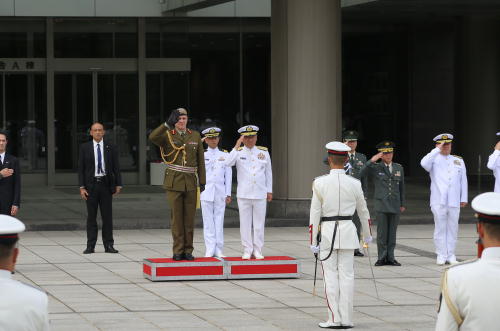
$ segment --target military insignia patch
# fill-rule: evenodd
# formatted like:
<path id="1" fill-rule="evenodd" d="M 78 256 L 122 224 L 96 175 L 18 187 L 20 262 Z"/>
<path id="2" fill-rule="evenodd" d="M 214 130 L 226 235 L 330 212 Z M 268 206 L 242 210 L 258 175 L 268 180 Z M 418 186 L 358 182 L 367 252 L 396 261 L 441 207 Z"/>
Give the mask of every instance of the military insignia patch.
<path id="1" fill-rule="evenodd" d="M 265 159 L 265 155 L 263 153 L 259 153 L 257 156 L 259 160 L 264 160 Z"/>
<path id="2" fill-rule="evenodd" d="M 457 165 L 461 165 L 461 164 L 460 160 L 454 160 L 454 164 Z"/>
<path id="3" fill-rule="evenodd" d="M 395 174 L 395 176 L 401 176 L 400 170 L 399 172 L 398 170 Z"/>
<path id="4" fill-rule="evenodd" d="M 358 163 L 357 163 L 360 167 L 361 165 L 362 167 L 363 163 L 362 161 L 358 161 Z"/>

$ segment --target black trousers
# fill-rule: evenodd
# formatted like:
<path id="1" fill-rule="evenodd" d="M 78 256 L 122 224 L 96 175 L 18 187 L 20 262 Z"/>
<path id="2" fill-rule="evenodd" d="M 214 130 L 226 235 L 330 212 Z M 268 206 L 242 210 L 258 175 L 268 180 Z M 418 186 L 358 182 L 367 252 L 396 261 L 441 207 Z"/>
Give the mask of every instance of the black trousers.
<path id="1" fill-rule="evenodd" d="M 104 246 L 110 245 L 114 244 L 113 234 L 112 209 L 112 194 L 110 189 L 105 180 L 100 182 L 96 182 L 90 191 L 86 203 L 88 216 L 87 217 L 87 246 L 91 247 L 95 247 L 98 235 L 98 227 L 96 218 L 98 209 L 99 207 L 102 220 L 102 238 Z"/>

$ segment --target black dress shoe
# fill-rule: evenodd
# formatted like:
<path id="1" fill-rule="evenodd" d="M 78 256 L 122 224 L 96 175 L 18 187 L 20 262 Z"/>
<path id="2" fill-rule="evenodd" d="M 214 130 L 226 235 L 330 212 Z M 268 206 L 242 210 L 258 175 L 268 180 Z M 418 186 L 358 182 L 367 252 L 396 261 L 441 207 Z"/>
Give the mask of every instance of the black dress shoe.
<path id="1" fill-rule="evenodd" d="M 398 261 L 394 259 L 395 260 L 390 260 L 386 262 L 386 265 L 397 266 L 401 266 L 401 265 Z"/>
<path id="2" fill-rule="evenodd" d="M 110 245 L 105 247 L 105 252 L 108 253 L 118 253 L 119 251 L 115 249 L 114 249 L 113 245 Z"/>
<path id="3" fill-rule="evenodd" d="M 374 265 L 377 266 L 381 266 L 386 265 L 386 261 L 384 260 L 379 259 L 379 261 L 378 259 Z"/>
<path id="4" fill-rule="evenodd" d="M 195 257 L 190 253 L 185 253 L 184 256 L 185 260 L 191 261 L 195 260 Z"/>
<path id="5" fill-rule="evenodd" d="M 173 256 L 173 260 L 178 261 L 180 261 L 184 259 L 184 254 L 174 254 Z"/>
<path id="6" fill-rule="evenodd" d="M 355 249 L 354 254 L 354 256 L 363 257 L 364 255 L 359 249 Z"/>
<path id="7" fill-rule="evenodd" d="M 88 254 L 95 253 L 95 249 L 92 247 L 87 247 L 83 252 L 83 254 Z"/>

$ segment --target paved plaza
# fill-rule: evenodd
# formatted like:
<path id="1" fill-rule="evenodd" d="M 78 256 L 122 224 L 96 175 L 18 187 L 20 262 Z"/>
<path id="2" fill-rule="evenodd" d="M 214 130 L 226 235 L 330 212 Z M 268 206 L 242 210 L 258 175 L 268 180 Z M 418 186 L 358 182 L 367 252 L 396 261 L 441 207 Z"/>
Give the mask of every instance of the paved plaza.
<path id="1" fill-rule="evenodd" d="M 155 283 L 143 278 L 141 261 L 145 258 L 171 256 L 171 237 L 169 229 L 115 230 L 115 247 L 120 250 L 119 254 L 104 254 L 102 245 L 96 247 L 97 254 L 81 255 L 85 247 L 85 231 L 32 231 L 21 234 L 21 253 L 15 278 L 42 288 L 49 294 L 51 326 L 53 330 L 188 330 L 192 329 L 219 330 L 319 330 L 317 323 L 327 318 L 322 279 L 317 284 L 318 296 L 312 296 L 314 261 L 308 247 L 307 227 L 273 227 L 266 229 L 265 255 L 290 255 L 302 260 L 302 274 L 300 279 L 159 282 Z M 367 257 L 355 259 L 355 272 L 354 321 L 356 330 L 432 330 L 434 325 L 441 272 L 443 268 L 436 265 L 432 238 L 433 225 L 400 225 L 396 257 L 403 267 L 386 266 L 374 268 L 380 298 L 377 300 Z M 475 252 L 475 224 L 463 224 L 460 228 L 457 254 L 460 259 L 474 258 Z M 226 256 L 237 256 L 241 254 L 239 229 L 229 227 L 225 230 Z M 201 229 L 195 229 L 195 256 L 202 256 L 204 248 Z M 376 244 L 370 247 L 373 263 L 376 259 Z"/>

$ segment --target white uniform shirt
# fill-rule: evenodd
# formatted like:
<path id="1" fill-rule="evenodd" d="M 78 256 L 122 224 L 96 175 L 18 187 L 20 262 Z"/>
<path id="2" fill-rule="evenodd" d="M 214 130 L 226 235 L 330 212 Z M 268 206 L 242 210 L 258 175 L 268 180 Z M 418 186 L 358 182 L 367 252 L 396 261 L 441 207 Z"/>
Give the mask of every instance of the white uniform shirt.
<path id="1" fill-rule="evenodd" d="M 32 331 L 49 330 L 48 308 L 48 299 L 46 294 L 42 291 L 12 279 L 10 271 L 4 270 L 0 270 L 0 330 L 17 331 L 34 330 Z"/>
<path id="2" fill-rule="evenodd" d="M 490 155 L 488 161 L 487 166 L 491 171 L 492 169 L 495 179 L 495 183 L 494 192 L 496 192 L 500 193 L 500 150 L 494 150 L 494 152 Z"/>
<path id="3" fill-rule="evenodd" d="M 421 159 L 421 166 L 429 173 L 431 180 L 431 185 L 430 206 L 442 205 L 450 207 L 460 207 L 460 202 L 467 202 L 468 198 L 468 188 L 465 164 L 461 158 L 451 155 L 446 156 L 441 154 L 437 147 Z"/>
<path id="4" fill-rule="evenodd" d="M 460 329 L 449 309 L 444 297 L 441 300 L 440 309 L 436 325 L 436 331 L 453 330 L 469 331 L 488 330 L 500 330 L 499 312 L 500 302 L 500 285 L 499 281 L 500 277 L 500 247 L 492 247 L 484 250 L 481 259 L 474 262 L 460 264 L 450 267 L 447 272 L 447 277 L 448 293 L 450 298 L 454 305 L 458 310 L 459 315 L 464 319 Z"/>
<path id="5" fill-rule="evenodd" d="M 229 157 L 229 153 L 221 151 L 217 148 L 213 149 L 209 147 L 204 153 L 206 173 L 206 184 L 205 189 L 200 196 L 200 200 L 206 201 L 225 200 L 226 196 L 231 196 L 232 172 L 232 168 L 226 165 L 226 161 Z"/>
<path id="6" fill-rule="evenodd" d="M 342 216 L 352 216 L 357 210 L 362 226 L 363 234 L 366 238 L 370 236 L 370 231 L 368 222 L 369 214 L 360 181 L 350 176 L 346 175 L 343 169 L 332 169 L 329 174 L 316 178 L 313 183 L 313 194 L 311 202 L 310 219 L 310 234 L 311 244 L 317 245 L 316 238 L 321 217 Z M 334 246 L 335 249 L 355 249 L 359 248 L 359 239 L 357 235 L 356 228 L 352 220 L 340 220 L 338 225 Z M 321 257 L 324 258 L 329 252 L 335 224 L 334 220 L 321 223 Z"/>
<path id="7" fill-rule="evenodd" d="M 230 166 L 236 165 L 238 185 L 237 186 L 237 198 L 254 199 L 267 199 L 267 193 L 272 193 L 272 169 L 270 156 L 266 148 L 254 146 L 252 149 L 245 147 L 240 148 L 237 150 L 233 149 L 230 154 L 226 164 Z"/>
<path id="8" fill-rule="evenodd" d="M 94 140 L 93 141 L 94 151 L 95 171 L 95 177 L 104 176 L 106 173 L 105 169 L 104 154 L 104 144 L 102 139 L 99 143 L 98 143 Z M 102 173 L 98 173 L 98 155 L 97 150 L 98 152 L 97 146 L 98 144 L 100 145 L 101 159 L 101 163 Z"/>

